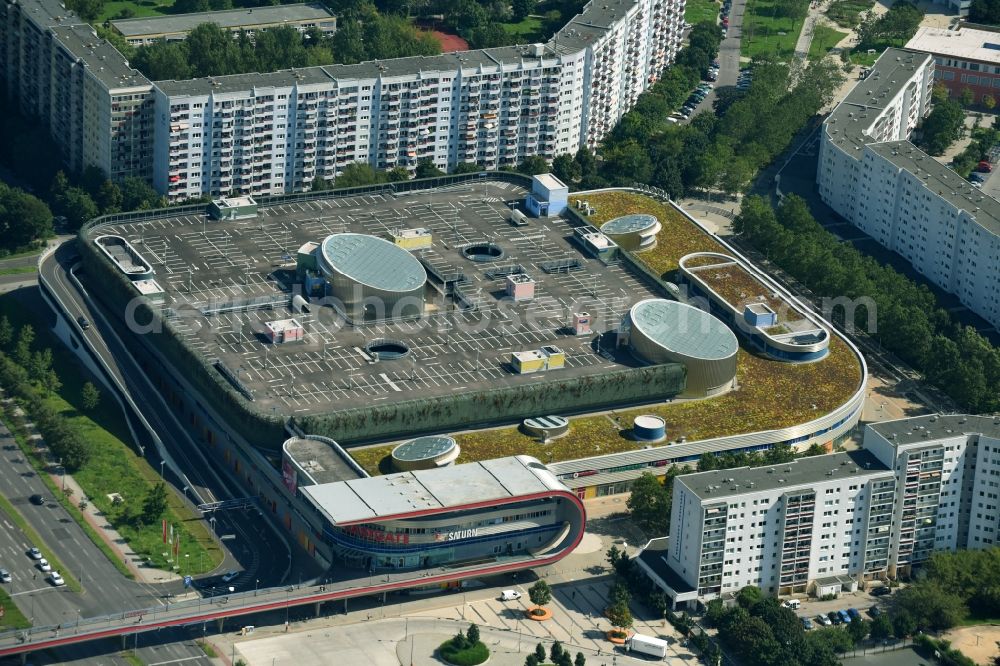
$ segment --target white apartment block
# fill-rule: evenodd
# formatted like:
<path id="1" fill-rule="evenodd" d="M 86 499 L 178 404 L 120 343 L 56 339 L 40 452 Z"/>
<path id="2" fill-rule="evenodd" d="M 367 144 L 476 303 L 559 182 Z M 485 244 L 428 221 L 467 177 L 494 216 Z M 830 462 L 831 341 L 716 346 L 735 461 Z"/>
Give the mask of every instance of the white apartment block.
<path id="1" fill-rule="evenodd" d="M 862 450 L 799 459 L 784 465 L 705 472 L 680 476 L 674 482 L 670 537 L 652 540 L 638 556 L 639 564 L 676 604 L 711 599 L 753 584 L 772 594 L 808 592 L 816 595 L 855 589 L 862 581 L 908 574 L 913 565 L 927 559 L 933 551 L 988 547 L 996 543 L 1000 511 L 1000 417 L 934 415 L 868 425 Z"/>
<path id="2" fill-rule="evenodd" d="M 906 258 L 916 270 L 943 289 L 958 296 L 963 304 L 994 326 L 1000 326 L 1000 203 L 982 192 L 907 140 L 914 128 L 928 112 L 935 68 L 932 55 L 899 49 L 888 49 L 878 60 L 865 79 L 861 80 L 824 122 L 817 173 L 818 188 L 823 201 L 850 222 L 888 248 Z"/>
<path id="3" fill-rule="evenodd" d="M 333 179 L 351 162 L 364 161 L 379 169 L 402 167 L 413 170 L 420 159 L 429 159 L 442 170 L 469 161 L 488 169 L 515 165 L 529 156 L 553 157 L 596 145 L 672 60 L 680 45 L 684 0 L 593 0 L 548 43 L 344 65 L 178 81 L 150 82 L 133 70 L 113 47 L 96 39 L 91 30 L 53 0 L 8 1 L 0 27 L 0 72 L 25 113 L 46 119 L 54 138 L 64 146 L 74 169 L 94 163 L 113 176 L 141 175 L 172 201 L 209 194 L 278 194 L 308 189 L 315 178 Z M 77 35 L 60 39 L 77 78 L 90 78 L 85 103 L 52 69 L 53 33 Z M 48 98 L 65 99 L 65 118 L 50 119 Z"/>
<path id="4" fill-rule="evenodd" d="M 927 559 L 933 551 L 992 547 L 1000 541 L 1000 417 L 953 415 L 933 415 L 868 425 L 862 446 L 894 470 L 897 484 L 893 545 L 888 575 L 907 572 L 913 565 Z"/>

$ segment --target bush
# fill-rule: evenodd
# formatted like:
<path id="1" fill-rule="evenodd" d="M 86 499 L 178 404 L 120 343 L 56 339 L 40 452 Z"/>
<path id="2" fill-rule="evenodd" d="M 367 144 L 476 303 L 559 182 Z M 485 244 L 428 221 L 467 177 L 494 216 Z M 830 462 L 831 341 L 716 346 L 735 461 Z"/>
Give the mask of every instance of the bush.
<path id="1" fill-rule="evenodd" d="M 456 637 L 445 642 L 439 648 L 440 655 L 446 661 L 457 666 L 475 666 L 484 662 L 489 658 L 489 650 L 485 644 L 481 642 L 469 645 L 464 635 L 460 633 Z M 461 647 L 455 645 L 461 636 Z"/>

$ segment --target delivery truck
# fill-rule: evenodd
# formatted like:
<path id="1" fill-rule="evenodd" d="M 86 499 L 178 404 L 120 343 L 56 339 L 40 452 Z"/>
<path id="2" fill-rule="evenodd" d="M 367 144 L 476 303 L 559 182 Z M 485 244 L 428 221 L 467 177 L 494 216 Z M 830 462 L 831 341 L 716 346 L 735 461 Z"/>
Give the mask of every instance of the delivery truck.
<path id="1" fill-rule="evenodd" d="M 629 652 L 635 652 L 655 657 L 661 659 L 667 656 L 668 643 L 664 640 L 657 638 L 640 634 L 634 634 L 626 641 L 625 646 Z"/>

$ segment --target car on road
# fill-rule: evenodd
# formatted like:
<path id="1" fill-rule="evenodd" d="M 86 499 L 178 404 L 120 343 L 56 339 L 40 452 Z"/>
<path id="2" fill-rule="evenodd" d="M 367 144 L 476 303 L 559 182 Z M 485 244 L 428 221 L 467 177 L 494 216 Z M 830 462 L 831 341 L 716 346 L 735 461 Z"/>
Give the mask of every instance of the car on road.
<path id="1" fill-rule="evenodd" d="M 522 597 L 522 593 L 516 590 L 505 590 L 501 592 L 501 597 L 500 597 L 502 601 L 511 601 L 520 599 Z"/>
<path id="2" fill-rule="evenodd" d="M 891 594 L 891 587 L 887 585 L 884 585 L 877 587 L 870 592 L 872 596 L 885 596 Z"/>
<path id="3" fill-rule="evenodd" d="M 51 572 L 52 568 L 49 562 L 43 557 L 37 561 L 36 565 L 39 570 L 43 572 Z"/>
<path id="4" fill-rule="evenodd" d="M 29 501 L 34 505 L 41 506 L 45 505 L 46 501 L 45 497 L 40 494 L 34 494 L 29 497 Z"/>
<path id="5" fill-rule="evenodd" d="M 40 551 L 37 547 L 31 547 L 27 552 L 29 557 L 34 560 L 39 560 L 43 559 L 42 553 Z"/>
<path id="6" fill-rule="evenodd" d="M 0 568 L 0 583 L 11 583 L 12 579 L 11 574 L 5 569 Z"/>
<path id="7" fill-rule="evenodd" d="M 62 586 L 66 584 L 62 576 L 56 571 L 52 571 L 48 577 L 53 586 Z"/>
<path id="8" fill-rule="evenodd" d="M 822 626 L 832 626 L 832 620 L 826 615 L 820 614 L 816 616 L 817 622 Z"/>
<path id="9" fill-rule="evenodd" d="M 807 631 L 813 629 L 813 624 L 811 620 L 806 617 L 802 617 L 804 618 L 800 618 L 803 626 L 803 629 Z"/>
<path id="10" fill-rule="evenodd" d="M 240 572 L 233 570 L 231 570 L 222 575 L 222 582 L 229 583 L 240 575 Z"/>
<path id="11" fill-rule="evenodd" d="M 77 322 L 81 329 L 86 330 L 90 328 L 90 324 L 89 320 L 85 317 L 81 315 L 77 318 Z"/>

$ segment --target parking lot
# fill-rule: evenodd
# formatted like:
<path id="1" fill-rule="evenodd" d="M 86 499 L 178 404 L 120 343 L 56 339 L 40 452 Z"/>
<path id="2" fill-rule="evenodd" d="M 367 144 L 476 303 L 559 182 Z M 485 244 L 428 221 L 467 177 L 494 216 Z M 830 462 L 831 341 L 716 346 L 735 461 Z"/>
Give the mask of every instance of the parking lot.
<path id="1" fill-rule="evenodd" d="M 448 394 L 513 383 L 595 374 L 634 363 L 631 358 L 602 343 L 598 334 L 615 328 L 631 303 L 656 295 L 639 278 L 620 266 L 608 266 L 582 253 L 569 239 L 573 228 L 564 218 L 534 220 L 519 228 L 507 222 L 507 202 L 523 198 L 525 191 L 507 183 L 487 182 L 403 195 L 376 195 L 285 204 L 261 210 L 256 219 L 219 222 L 191 215 L 112 227 L 107 232 L 125 236 L 154 267 L 156 279 L 166 291 L 171 324 L 205 359 L 217 360 L 251 392 L 258 405 L 287 413 L 323 412 L 329 409 Z M 331 306 L 313 307 L 310 312 L 292 313 L 290 303 L 295 283 L 294 254 L 302 244 L 347 231 L 383 236 L 393 230 L 422 227 L 433 232 L 433 246 L 417 255 L 440 274 L 464 274 L 464 304 L 429 287 L 424 316 L 419 320 L 350 325 Z M 566 353 L 565 368 L 556 372 L 516 376 L 509 366 L 511 352 L 537 349 L 554 344 Z M 519 266 L 536 281 L 534 299 L 515 303 L 505 297 L 503 275 L 491 275 L 491 268 Z M 263 323 L 295 316 L 305 329 L 304 340 L 281 345 L 266 343 Z M 410 349 L 405 359 L 376 361 L 363 347 L 378 337 L 403 341 Z M 504 256 L 490 263 L 472 262 L 459 250 L 475 242 L 492 242 L 504 250 Z M 567 329 L 573 312 L 589 312 L 594 323 L 594 335 L 574 336 Z M 540 266 L 562 261 L 579 264 L 571 270 L 543 271 Z"/>

